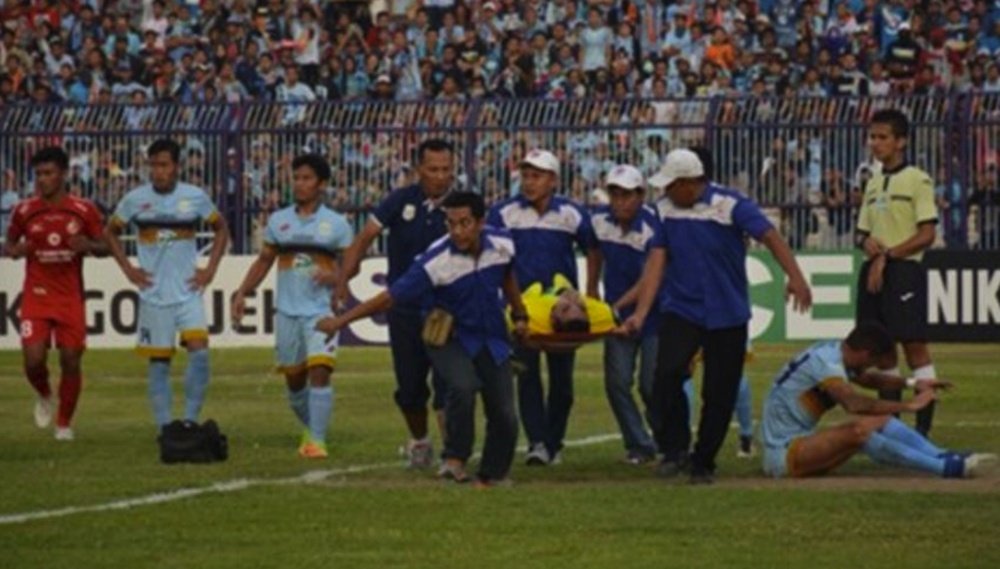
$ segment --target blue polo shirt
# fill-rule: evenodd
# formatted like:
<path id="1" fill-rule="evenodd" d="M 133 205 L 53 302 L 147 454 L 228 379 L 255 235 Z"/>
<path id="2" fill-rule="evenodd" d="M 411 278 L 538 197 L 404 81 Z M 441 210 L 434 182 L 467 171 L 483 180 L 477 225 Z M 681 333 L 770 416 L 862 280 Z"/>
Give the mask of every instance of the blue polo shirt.
<path id="1" fill-rule="evenodd" d="M 746 324 L 751 316 L 745 263 L 746 257 L 745 233 L 758 240 L 773 227 L 756 204 L 735 190 L 710 183 L 693 208 L 677 208 L 667 197 L 656 203 L 661 224 L 652 246 L 666 248 L 667 264 L 658 297 L 660 313 L 671 312 L 707 329 L 720 329 Z"/>
<path id="2" fill-rule="evenodd" d="M 651 248 L 660 223 L 658 216 L 653 208 L 643 205 L 627 229 L 623 229 L 615 219 L 609 206 L 598 207 L 592 215 L 592 225 L 593 231 L 591 248 L 600 250 L 604 261 L 602 279 L 605 301 L 612 305 L 637 283 L 640 279 L 648 252 Z M 643 336 L 657 332 L 659 320 L 658 314 L 654 312 L 647 318 L 642 331 Z M 619 311 L 619 317 L 624 320 L 634 312 L 635 304 Z"/>
<path id="3" fill-rule="evenodd" d="M 519 254 L 514 260 L 514 267 L 520 288 L 524 290 L 533 283 L 539 282 L 546 286 L 550 285 L 556 273 L 564 275 L 578 288 L 577 279 L 576 257 L 573 245 L 577 244 L 583 250 L 587 249 L 591 229 L 589 216 L 583 208 L 568 199 L 558 196 L 552 196 L 548 208 L 540 215 L 523 196 L 519 195 L 495 204 L 488 213 L 487 222 L 491 226 L 508 228 L 512 235 Z"/>
<path id="4" fill-rule="evenodd" d="M 387 280 L 390 285 L 403 275 L 418 256 L 426 251 L 430 245 L 447 233 L 444 211 L 426 198 L 418 183 L 391 192 L 375 209 L 372 214 L 374 220 L 385 229 L 389 230 L 387 241 L 388 273 Z"/>
<path id="5" fill-rule="evenodd" d="M 514 240 L 508 231 L 486 226 L 480 236 L 482 249 L 477 257 L 459 251 L 448 236 L 438 240 L 388 289 L 395 302 L 412 302 L 426 295 L 433 299 L 432 306 L 444 309 L 453 316 L 456 336 L 463 349 L 472 359 L 486 347 L 496 364 L 502 363 L 510 356 L 511 348 L 505 317 L 506 302 L 501 293 L 503 280 L 513 261 L 515 253 Z"/>

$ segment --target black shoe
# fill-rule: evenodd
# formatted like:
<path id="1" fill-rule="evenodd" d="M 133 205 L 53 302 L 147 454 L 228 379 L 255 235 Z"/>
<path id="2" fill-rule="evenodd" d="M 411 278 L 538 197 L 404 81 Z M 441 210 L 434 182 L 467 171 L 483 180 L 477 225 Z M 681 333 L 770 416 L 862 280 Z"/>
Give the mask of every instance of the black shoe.
<path id="1" fill-rule="evenodd" d="M 752 443 L 752 437 L 741 435 L 739 442 L 739 449 L 736 455 L 740 458 L 752 458 L 754 455 L 754 451 Z"/>
<path id="2" fill-rule="evenodd" d="M 690 477 L 690 485 L 709 485 L 714 484 L 715 480 L 713 471 L 705 469 L 697 468 L 692 470 Z"/>
<path id="3" fill-rule="evenodd" d="M 664 459 L 656 466 L 656 475 L 661 478 L 673 478 L 689 470 L 689 460 L 685 457 L 675 460 L 670 460 Z"/>

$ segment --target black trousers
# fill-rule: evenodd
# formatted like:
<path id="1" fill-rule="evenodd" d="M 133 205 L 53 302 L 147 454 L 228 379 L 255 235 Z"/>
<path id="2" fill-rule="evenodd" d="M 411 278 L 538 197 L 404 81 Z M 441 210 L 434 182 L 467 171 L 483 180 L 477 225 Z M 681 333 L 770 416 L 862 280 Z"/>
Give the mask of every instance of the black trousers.
<path id="1" fill-rule="evenodd" d="M 692 467 L 697 470 L 714 471 L 716 456 L 726 437 L 734 410 L 743 369 L 748 333 L 747 325 L 710 330 L 693 323 L 674 313 L 665 313 L 663 317 L 659 335 L 659 350 L 653 390 L 654 416 L 660 418 L 654 426 L 654 435 L 665 460 L 678 460 L 690 452 L 691 444 L 690 418 L 683 385 L 691 360 L 700 348 L 702 352 L 703 374 L 702 409 L 697 438 L 691 458 Z"/>

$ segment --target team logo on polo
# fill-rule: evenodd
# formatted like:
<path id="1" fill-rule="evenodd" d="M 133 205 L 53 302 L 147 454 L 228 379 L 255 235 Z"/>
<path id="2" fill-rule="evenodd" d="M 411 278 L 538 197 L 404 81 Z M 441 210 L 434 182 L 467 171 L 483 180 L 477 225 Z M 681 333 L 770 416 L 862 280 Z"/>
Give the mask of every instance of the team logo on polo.
<path id="1" fill-rule="evenodd" d="M 403 220 L 408 221 L 412 221 L 415 217 L 416 211 L 416 207 L 412 204 L 407 204 L 404 208 L 402 212 L 402 216 Z"/>
<path id="2" fill-rule="evenodd" d="M 328 222 L 321 222 L 318 226 L 318 234 L 322 236 L 331 236 L 333 229 L 332 224 Z"/>
<path id="3" fill-rule="evenodd" d="M 73 235 L 77 234 L 80 230 L 80 226 L 78 222 L 74 219 L 69 221 L 66 227 L 67 234 Z"/>
<path id="4" fill-rule="evenodd" d="M 177 208 L 178 212 L 183 213 L 188 213 L 192 210 L 191 202 L 185 199 L 178 202 Z"/>

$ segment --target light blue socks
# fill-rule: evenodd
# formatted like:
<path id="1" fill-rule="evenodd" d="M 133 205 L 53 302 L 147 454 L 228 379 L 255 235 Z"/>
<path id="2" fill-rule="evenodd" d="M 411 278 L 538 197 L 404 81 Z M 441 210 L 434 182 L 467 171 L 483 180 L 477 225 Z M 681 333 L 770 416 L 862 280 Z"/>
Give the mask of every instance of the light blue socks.
<path id="1" fill-rule="evenodd" d="M 185 419 L 192 421 L 197 421 L 204 402 L 209 380 L 209 355 L 207 349 L 188 352 L 188 363 L 185 375 Z"/>
<path id="2" fill-rule="evenodd" d="M 309 390 L 306 386 L 296 391 L 289 388 L 287 392 L 288 401 L 291 408 L 301 423 L 305 426 L 309 427 Z"/>
<path id="3" fill-rule="evenodd" d="M 172 421 L 172 397 L 170 383 L 170 360 L 160 359 L 150 359 L 148 366 L 148 395 L 156 424 L 159 428 L 166 425 Z"/>
<path id="4" fill-rule="evenodd" d="M 308 387 L 308 423 L 310 435 L 314 441 L 321 442 L 325 442 L 326 438 L 326 434 L 333 410 L 333 403 L 334 395 L 332 386 L 325 387 Z"/>

